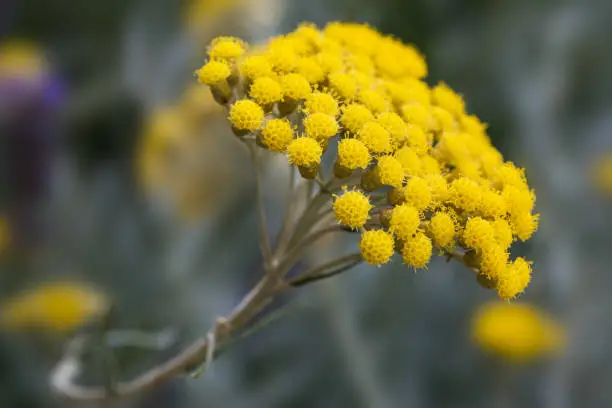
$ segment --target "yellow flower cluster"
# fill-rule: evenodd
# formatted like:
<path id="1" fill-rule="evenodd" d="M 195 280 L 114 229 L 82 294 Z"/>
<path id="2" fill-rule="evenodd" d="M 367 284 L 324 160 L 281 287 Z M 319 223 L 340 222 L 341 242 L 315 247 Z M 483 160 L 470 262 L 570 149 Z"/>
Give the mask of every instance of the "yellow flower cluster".
<path id="1" fill-rule="evenodd" d="M 424 81 L 428 68 L 423 56 L 412 46 L 378 32 L 366 25 L 334 22 L 321 29 L 311 24 L 302 24 L 292 33 L 272 38 L 267 43 L 249 52 L 245 43 L 237 38 L 223 37 L 213 41 L 208 50 L 209 61 L 196 73 L 200 82 L 209 86 L 216 100 L 228 108 L 230 122 L 236 136 L 255 138 L 259 145 L 272 151 L 286 154 L 290 164 L 296 166 L 303 178 L 314 179 L 321 173 L 322 157 L 328 150 L 333 160 L 333 178 L 326 184 L 353 187 L 335 198 L 333 209 L 339 222 L 348 228 L 362 232 L 360 248 L 366 263 L 385 265 L 397 251 L 412 268 L 426 268 L 435 248 L 448 255 L 461 258 L 494 285 L 502 299 L 513 299 L 526 288 L 531 276 L 531 264 L 521 258 L 510 260 L 509 248 L 515 240 L 528 240 L 538 227 L 538 214 L 534 214 L 535 194 L 528 186 L 523 170 L 504 160 L 487 136 L 485 124 L 467 112 L 463 98 L 443 82 L 431 87 Z"/>
<path id="2" fill-rule="evenodd" d="M 42 285 L 17 295 L 3 302 L 0 308 L 0 327 L 10 329 L 41 329 L 58 333 L 68 333 L 82 325 L 92 318 L 103 314 L 108 308 L 109 300 L 103 293 L 92 287 L 74 282 L 56 282 Z"/>
<path id="3" fill-rule="evenodd" d="M 513 303 L 493 302 L 482 305 L 475 314 L 472 324 L 472 336 L 477 345 L 487 351 L 512 361 L 523 362 L 539 357 L 551 354 L 560 350 L 564 344 L 564 331 L 559 325 L 541 311 L 533 306 L 523 303 Z"/>

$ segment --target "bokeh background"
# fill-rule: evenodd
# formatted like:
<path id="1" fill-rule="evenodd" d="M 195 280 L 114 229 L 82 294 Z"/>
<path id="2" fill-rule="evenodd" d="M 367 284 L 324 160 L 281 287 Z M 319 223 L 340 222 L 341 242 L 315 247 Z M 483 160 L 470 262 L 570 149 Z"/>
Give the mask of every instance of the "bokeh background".
<path id="1" fill-rule="evenodd" d="M 161 341 L 160 350 L 125 349 L 116 357 L 120 377 L 129 377 L 161 361 L 210 327 L 216 317 L 227 313 L 260 275 L 254 203 L 254 185 L 246 153 L 227 130 L 223 110 L 213 103 L 204 86 L 197 86 L 192 72 L 204 62 L 206 43 L 216 35 L 238 35 L 253 43 L 294 28 L 300 22 L 361 21 L 416 45 L 427 57 L 432 85 L 442 79 L 466 97 L 468 109 L 489 124 L 489 134 L 506 158 L 524 167 L 537 193 L 541 224 L 536 237 L 516 250 L 534 260 L 534 280 L 520 301 L 541 309 L 564 330 L 567 340 L 557 354 L 516 362 L 487 351 L 473 341 L 472 319 L 478 309 L 497 295 L 477 285 L 461 266 L 437 258 L 426 272 L 413 273 L 398 263 L 380 268 L 363 267 L 300 291 L 300 307 L 288 316 L 238 344 L 199 379 L 178 378 L 145 395 L 117 404 L 128 407 L 550 407 L 612 407 L 612 296 L 612 78 L 612 2 L 605 0 L 409 0 L 184 0 L 109 0 L 101 3 L 70 0 L 3 0 L 0 4 L 0 370 L 0 407 L 65 407 L 49 392 L 48 375 L 74 330 L 135 329 Z M 281 210 L 286 162 L 280 159 L 266 169 L 266 202 L 272 215 Z M 95 349 L 89 357 L 88 381 L 101 381 L 103 376 Z M 281 221 L 271 216 L 271 229 Z"/>

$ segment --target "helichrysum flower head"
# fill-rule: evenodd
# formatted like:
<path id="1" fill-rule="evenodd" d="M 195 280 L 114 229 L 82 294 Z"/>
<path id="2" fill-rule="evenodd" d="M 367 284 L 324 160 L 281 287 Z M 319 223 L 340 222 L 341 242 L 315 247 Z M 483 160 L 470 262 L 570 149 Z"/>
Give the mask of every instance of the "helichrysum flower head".
<path id="1" fill-rule="evenodd" d="M 420 232 L 405 240 L 402 249 L 402 255 L 404 263 L 414 268 L 424 268 L 428 264 L 432 254 L 432 243 L 429 237 Z"/>
<path id="2" fill-rule="evenodd" d="M 209 48 L 209 62 L 197 72 L 200 82 L 209 85 L 217 99 L 229 109 L 229 118 L 235 132 L 245 141 L 256 139 L 259 145 L 274 152 L 286 154 L 289 164 L 298 167 L 302 177 L 316 180 L 324 194 L 334 195 L 344 183 L 350 188 L 335 199 L 332 207 L 338 221 L 345 227 L 362 230 L 361 253 L 368 264 L 384 264 L 397 250 L 408 265 L 418 269 L 428 264 L 433 246 L 446 256 L 459 259 L 473 270 L 482 284 L 496 289 L 502 299 L 514 298 L 524 290 L 531 277 L 531 264 L 521 258 L 512 261 L 510 250 L 513 242 L 530 238 L 538 228 L 539 215 L 534 211 L 535 193 L 529 186 L 523 169 L 505 160 L 488 138 L 486 125 L 467 111 L 463 96 L 443 82 L 431 87 L 425 81 L 427 65 L 423 56 L 413 47 L 364 25 L 334 22 L 321 29 L 311 24 L 301 25 L 295 32 L 273 38 L 250 53 L 240 40 L 224 37 L 215 40 Z M 333 177 L 329 181 L 324 178 L 326 163 L 333 163 Z M 333 156 L 324 161 L 322 155 Z"/>
<path id="3" fill-rule="evenodd" d="M 265 57 L 261 56 L 249 56 L 244 59 L 240 65 L 240 70 L 243 75 L 248 79 L 253 80 L 257 78 L 271 76 L 273 75 L 272 67 L 269 61 Z"/>
<path id="4" fill-rule="evenodd" d="M 220 83 L 226 80 L 230 77 L 231 73 L 229 65 L 225 62 L 221 61 L 211 60 L 203 66 L 197 71 L 198 80 L 202 83 L 208 85 L 215 85 Z"/>
<path id="5" fill-rule="evenodd" d="M 393 150 L 393 146 L 390 134 L 383 126 L 373 121 L 365 123 L 357 133 L 358 137 L 372 153 L 381 154 L 391 153 Z"/>
<path id="6" fill-rule="evenodd" d="M 448 211 L 440 211 L 431 216 L 428 226 L 429 233 L 436 247 L 441 248 L 449 248 L 454 242 L 456 231 L 456 224 L 453 216 Z"/>
<path id="7" fill-rule="evenodd" d="M 306 136 L 316 139 L 327 139 L 335 136 L 338 132 L 338 125 L 335 117 L 324 113 L 314 113 L 307 116 L 304 120 L 304 129 Z"/>
<path id="8" fill-rule="evenodd" d="M 211 43 L 208 53 L 211 59 L 215 59 L 230 60 L 240 58 L 245 52 L 247 47 L 245 42 L 238 38 L 234 37 L 216 37 Z"/>
<path id="9" fill-rule="evenodd" d="M 478 308 L 472 320 L 472 336 L 477 345 L 486 351 L 516 363 L 524 363 L 532 360 L 559 352 L 565 344 L 565 334 L 564 329 L 545 313 L 534 306 L 518 302 L 510 303 L 497 301 L 485 304 Z"/>
<path id="10" fill-rule="evenodd" d="M 267 121 L 261 131 L 261 142 L 273 152 L 285 153 L 288 145 L 292 142 L 294 135 L 293 129 L 289 121 L 282 119 L 272 119 Z"/>
<path id="11" fill-rule="evenodd" d="M 394 242 L 393 238 L 389 233 L 382 230 L 369 230 L 362 233 L 360 243 L 360 250 L 364 259 L 368 264 L 379 265 L 387 263 L 394 253 Z"/>
<path id="12" fill-rule="evenodd" d="M 335 117 L 338 115 L 339 111 L 338 103 L 331 94 L 317 91 L 307 96 L 304 104 L 306 112 L 310 114 L 320 113 Z"/>
<path id="13" fill-rule="evenodd" d="M 268 77 L 261 77 L 254 80 L 250 88 L 249 94 L 254 101 L 263 106 L 275 103 L 281 100 L 283 95 L 281 86 L 278 82 Z"/>
<path id="14" fill-rule="evenodd" d="M 432 200 L 432 196 L 431 189 L 428 183 L 425 179 L 416 176 L 410 178 L 404 188 L 405 202 L 420 210 L 423 210 L 429 206 Z"/>
<path id="15" fill-rule="evenodd" d="M 374 118 L 372 111 L 362 104 L 353 103 L 343 106 L 342 110 L 342 114 L 340 119 L 342 124 L 346 130 L 354 134 L 358 133 L 366 123 L 372 121 Z"/>
<path id="16" fill-rule="evenodd" d="M 307 137 L 299 137 L 301 138 L 294 139 L 288 146 L 287 150 L 290 163 L 302 167 L 310 167 L 318 165 L 321 161 L 322 149 L 318 142 L 314 139 Z"/>
<path id="17" fill-rule="evenodd" d="M 307 80 L 302 76 L 298 74 L 288 74 L 281 77 L 280 80 L 281 86 L 282 84 L 283 95 L 285 99 L 290 99 L 296 101 L 306 98 L 312 92 L 311 87 Z"/>
<path id="18" fill-rule="evenodd" d="M 347 138 L 339 141 L 338 146 L 337 163 L 342 166 L 350 170 L 363 169 L 367 168 L 371 160 L 371 156 L 369 151 L 365 145 L 360 141 L 356 139 Z"/>
<path id="19" fill-rule="evenodd" d="M 389 231 L 393 233 L 399 240 L 405 240 L 409 238 L 414 234 L 415 234 L 421 223 L 421 215 L 416 207 L 406 204 L 402 204 L 397 206 L 391 211 L 391 215 L 389 221 Z"/>
<path id="20" fill-rule="evenodd" d="M 256 102 L 244 99 L 236 102 L 230 109 L 229 119 L 233 127 L 238 130 L 251 132 L 257 130 L 262 125 L 264 118 L 264 111 Z"/>
<path id="21" fill-rule="evenodd" d="M 340 196 L 338 196 L 334 199 L 333 208 L 334 213 L 339 223 L 346 226 L 354 229 L 363 227 L 369 218 L 369 212 L 372 207 L 368 197 L 360 191 L 347 191 Z"/>

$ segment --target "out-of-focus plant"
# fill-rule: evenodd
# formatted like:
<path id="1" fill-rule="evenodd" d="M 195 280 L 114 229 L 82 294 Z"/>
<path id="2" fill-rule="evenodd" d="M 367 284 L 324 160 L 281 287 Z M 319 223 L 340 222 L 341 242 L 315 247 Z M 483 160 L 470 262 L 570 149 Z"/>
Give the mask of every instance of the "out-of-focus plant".
<path id="1" fill-rule="evenodd" d="M 11 235 L 10 226 L 8 221 L 5 217 L 0 217 L 0 254 L 5 251 L 10 244 L 11 239 Z"/>
<path id="2" fill-rule="evenodd" d="M 237 138 L 250 151 L 256 179 L 260 245 L 263 258 L 263 277 L 227 317 L 220 318 L 207 334 L 170 360 L 130 382 L 104 387 L 81 387 L 74 382 L 80 370 L 67 370 L 78 361 L 79 350 L 73 351 L 59 364 L 52 378 L 56 391 L 74 399 L 96 400 L 135 393 L 199 365 L 208 366 L 218 352 L 254 325 L 260 313 L 279 294 L 346 271 L 363 262 L 373 265 L 387 264 L 397 252 L 411 269 L 424 269 L 435 252 L 466 264 L 483 286 L 494 288 L 502 299 L 512 299 L 524 291 L 531 278 L 531 263 L 521 257 L 511 260 L 509 250 L 513 242 L 528 240 L 537 228 L 539 214 L 534 214 L 535 194 L 528 186 L 523 170 L 504 160 L 487 137 L 486 127 L 476 116 L 468 114 L 462 97 L 443 82 L 431 88 L 422 80 L 428 73 L 424 58 L 415 48 L 360 24 L 330 23 L 322 30 L 305 23 L 294 32 L 270 39 L 268 43 L 247 52 L 247 44 L 236 37 L 218 37 L 208 47 L 209 61 L 196 72 L 199 82 L 209 86 L 216 101 L 228 110 L 230 126 Z M 292 171 L 287 205 L 281 228 L 272 243 L 262 202 L 260 171 L 273 154 L 285 154 Z M 360 236 L 358 250 L 313 267 L 298 267 L 313 244 L 336 231 Z M 180 131 L 185 124 L 170 115 L 170 128 Z"/>
<path id="3" fill-rule="evenodd" d="M 43 228 L 37 207 L 46 195 L 50 176 L 50 165 L 54 155 L 54 150 L 57 139 L 57 107 L 62 98 L 62 86 L 52 72 L 41 48 L 29 41 L 20 39 L 7 39 L 0 43 L 0 142 L 0 207 L 11 224 L 13 241 L 16 246 L 29 247 L 39 241 Z"/>
<path id="4" fill-rule="evenodd" d="M 149 118 L 140 141 L 137 160 L 138 179 L 146 192 L 153 197 L 169 200 L 179 218 L 190 220 L 209 213 L 213 208 L 220 208 L 234 190 L 223 188 L 224 184 L 235 180 L 234 167 L 230 165 L 231 153 L 223 143 L 222 136 L 214 133 L 215 127 L 210 124 L 223 118 L 223 109 L 216 104 L 208 91 L 200 86 L 190 86 L 185 92 L 182 99 L 175 105 L 155 111 Z"/>
<path id="5" fill-rule="evenodd" d="M 602 193 L 606 195 L 612 195 L 612 153 L 607 153 L 598 158 L 595 163 L 592 169 L 592 180 L 595 187 Z"/>
<path id="6" fill-rule="evenodd" d="M 563 328 L 543 311 L 532 305 L 525 303 L 513 303 L 491 302 L 481 306 L 474 315 L 472 323 L 472 336 L 477 345 L 485 351 L 513 362 L 527 362 L 539 357 L 550 355 L 561 351 L 565 343 L 565 334 Z"/>
<path id="7" fill-rule="evenodd" d="M 4 301 L 0 307 L 0 327 L 9 330 L 37 329 L 60 334 L 69 334 L 88 321 L 105 313 L 109 306 L 108 298 L 98 289 L 81 283 L 65 281 L 43 284 L 18 294 Z"/>

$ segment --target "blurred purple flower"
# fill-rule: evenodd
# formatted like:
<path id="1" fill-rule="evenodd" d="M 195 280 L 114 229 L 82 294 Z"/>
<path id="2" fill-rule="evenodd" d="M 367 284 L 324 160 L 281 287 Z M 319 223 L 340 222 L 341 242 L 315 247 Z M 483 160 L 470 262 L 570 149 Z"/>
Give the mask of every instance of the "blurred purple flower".
<path id="1" fill-rule="evenodd" d="M 0 187 L 1 211 L 5 212 L 11 220 L 13 244 L 19 247 L 31 247 L 39 241 L 44 230 L 41 209 L 48 194 L 51 172 L 51 165 L 56 152 L 58 137 L 58 108 L 63 98 L 63 89 L 58 79 L 53 76 L 38 48 L 27 42 L 19 41 L 13 41 L 0 45 Z"/>

